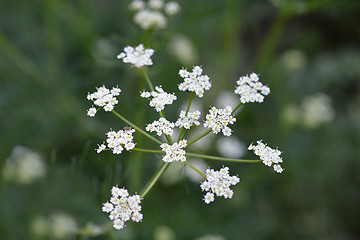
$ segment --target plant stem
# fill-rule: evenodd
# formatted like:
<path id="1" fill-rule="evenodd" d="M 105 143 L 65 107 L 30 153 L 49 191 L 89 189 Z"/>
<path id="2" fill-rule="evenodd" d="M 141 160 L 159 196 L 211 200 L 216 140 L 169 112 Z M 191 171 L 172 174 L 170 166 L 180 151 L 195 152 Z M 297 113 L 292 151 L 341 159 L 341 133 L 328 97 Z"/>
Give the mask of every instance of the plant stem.
<path id="1" fill-rule="evenodd" d="M 236 110 L 240 107 L 242 103 L 240 102 L 233 110 L 231 114 L 235 113 Z"/>
<path id="2" fill-rule="evenodd" d="M 187 109 L 185 115 L 186 116 L 189 111 L 194 95 L 194 92 L 192 92 L 190 98 L 189 103 L 187 107 Z M 182 127 L 180 131 L 179 136 L 177 142 L 178 142 L 185 136 L 182 136 L 183 130 L 184 132 L 184 127 Z"/>
<path id="3" fill-rule="evenodd" d="M 139 68 L 140 73 L 141 72 L 145 79 L 147 83 L 148 84 L 151 91 L 155 91 L 151 81 L 147 74 L 143 68 Z"/>
<path id="4" fill-rule="evenodd" d="M 168 163 L 163 163 L 156 173 L 154 175 L 143 192 L 140 197 L 143 198 L 144 198 L 151 189 L 156 183 L 167 168 L 168 167 L 170 163 L 166 162 Z"/>
<path id="5" fill-rule="evenodd" d="M 199 174 L 206 179 L 206 175 L 205 175 L 196 168 L 191 164 L 187 161 L 185 161 L 186 165 L 187 165 Z"/>
<path id="6" fill-rule="evenodd" d="M 225 161 L 233 162 L 250 163 L 257 163 L 263 161 L 261 160 L 253 160 L 235 159 L 227 158 L 212 156 L 200 154 L 190 153 L 186 153 L 185 155 L 190 157 L 194 157 L 206 159 L 212 160 Z"/>
<path id="7" fill-rule="evenodd" d="M 192 140 L 188 143 L 187 142 L 187 147 L 191 145 L 197 141 L 211 132 L 211 129 L 207 130 L 199 135 L 194 139 Z"/>
<path id="8" fill-rule="evenodd" d="M 159 144 L 162 144 L 162 142 L 155 138 L 150 135 L 134 124 L 129 121 L 121 115 L 114 110 L 112 112 L 118 117 L 126 123 L 141 133 L 155 142 Z"/>
<path id="9" fill-rule="evenodd" d="M 160 150 L 146 149 L 137 148 L 133 148 L 132 150 L 142 152 L 155 153 L 159 153 L 164 154 L 165 152 Z"/>

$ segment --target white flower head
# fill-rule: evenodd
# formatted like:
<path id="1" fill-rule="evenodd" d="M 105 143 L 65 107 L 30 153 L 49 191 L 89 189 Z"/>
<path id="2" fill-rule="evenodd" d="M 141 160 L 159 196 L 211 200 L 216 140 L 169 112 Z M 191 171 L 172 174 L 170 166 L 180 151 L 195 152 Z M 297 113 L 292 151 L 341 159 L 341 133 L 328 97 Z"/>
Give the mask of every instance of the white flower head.
<path id="1" fill-rule="evenodd" d="M 172 16 L 176 14 L 180 11 L 181 7 L 180 6 L 177 2 L 173 1 L 169 1 L 171 2 L 166 3 L 164 7 L 164 10 L 167 15 Z"/>
<path id="2" fill-rule="evenodd" d="M 166 104 L 167 105 L 172 104 L 174 100 L 175 100 L 178 98 L 174 95 L 176 94 L 172 94 L 165 92 L 164 91 L 161 87 L 162 86 L 156 86 L 155 89 L 157 91 L 146 92 L 148 91 L 143 91 L 140 96 L 144 98 L 148 98 L 152 97 L 152 99 L 149 104 L 152 108 L 153 106 L 157 112 L 159 112 L 163 110 Z"/>
<path id="3" fill-rule="evenodd" d="M 165 162 L 173 162 L 177 161 L 184 162 L 186 161 L 186 157 L 185 155 L 186 153 L 184 149 L 187 145 L 187 140 L 180 140 L 177 144 L 177 142 L 171 145 L 164 143 L 160 145 L 161 149 L 167 154 L 161 159 Z"/>
<path id="4" fill-rule="evenodd" d="M 196 125 L 196 126 L 200 125 L 200 122 L 197 120 L 199 119 L 201 114 L 200 111 L 188 112 L 186 115 L 186 111 L 181 111 L 178 119 L 175 124 L 178 127 L 183 127 L 186 129 L 190 129 L 191 126 Z"/>
<path id="5" fill-rule="evenodd" d="M 240 100 L 242 103 L 255 102 L 259 102 L 259 103 L 263 102 L 264 98 L 264 96 L 268 95 L 270 92 L 270 88 L 264 85 L 259 81 L 259 77 L 256 73 L 252 73 L 252 74 L 240 77 L 238 81 L 236 82 L 238 86 L 237 87 L 235 91 L 236 94 L 240 95 Z"/>
<path id="6" fill-rule="evenodd" d="M 100 144 L 96 152 L 99 153 L 106 149 L 106 144 L 109 149 L 112 149 L 113 154 L 121 154 L 124 149 L 128 151 L 132 150 L 135 146 L 135 144 L 133 141 L 133 136 L 132 136 L 136 129 L 132 129 L 128 127 L 125 127 L 124 130 L 120 130 L 116 132 L 112 130 L 105 134 L 107 135 L 106 143 Z"/>
<path id="7" fill-rule="evenodd" d="M 144 44 L 141 44 L 134 48 L 130 46 L 128 46 L 124 48 L 124 52 L 122 52 L 116 56 L 118 59 L 122 59 L 124 63 L 130 63 L 134 65 L 135 67 L 140 68 L 146 65 L 153 65 L 153 63 L 151 59 L 152 54 L 153 56 L 154 50 L 152 49 L 145 49 L 143 45 Z"/>
<path id="8" fill-rule="evenodd" d="M 195 66 L 192 71 L 193 72 L 189 72 L 185 69 L 181 69 L 179 72 L 180 77 L 184 78 L 184 82 L 180 83 L 178 87 L 180 91 L 184 91 L 195 92 L 196 95 L 201 98 L 206 90 L 208 90 L 211 88 L 211 84 L 207 75 L 202 75 L 202 73 L 203 69 L 199 66 Z"/>
<path id="9" fill-rule="evenodd" d="M 230 189 L 230 186 L 235 185 L 239 182 L 240 182 L 240 178 L 236 176 L 230 176 L 229 173 L 229 169 L 228 167 L 224 167 L 217 171 L 216 171 L 212 169 L 207 169 L 206 172 L 206 180 L 199 185 L 202 190 L 207 192 L 204 198 L 205 203 L 209 204 L 209 203 L 214 201 L 214 196 L 222 197 L 227 198 L 232 198 L 233 194 L 233 190 Z"/>
<path id="10" fill-rule="evenodd" d="M 112 195 L 110 202 L 112 203 L 107 202 L 103 204 L 102 211 L 108 213 L 109 213 L 109 217 L 113 222 L 113 227 L 118 230 L 119 230 L 125 227 L 125 222 L 131 219 L 131 220 L 135 222 L 139 222 L 143 219 L 143 215 L 140 213 L 141 209 L 140 202 L 141 204 L 141 199 L 139 195 L 129 195 L 127 189 L 123 188 L 119 188 L 114 186 L 111 191 Z"/>
<path id="11" fill-rule="evenodd" d="M 273 163 L 274 165 L 273 167 L 275 171 L 279 173 L 283 172 L 284 169 L 278 164 L 283 162 L 282 158 L 280 157 L 281 153 L 282 152 L 277 149 L 273 149 L 266 145 L 267 144 L 262 143 L 262 140 L 258 141 L 257 140 L 257 145 L 253 145 L 251 144 L 248 148 L 248 150 L 253 150 L 256 155 L 259 156 L 265 165 L 271 167 Z"/>
<path id="12" fill-rule="evenodd" d="M 156 132 L 158 136 L 160 136 L 164 134 L 170 136 L 173 134 L 173 130 L 175 126 L 175 124 L 169 121 L 162 117 L 158 121 L 154 121 L 153 123 L 147 125 L 146 130 L 147 131 L 152 132 Z"/>
<path id="13" fill-rule="evenodd" d="M 118 102 L 119 101 L 115 98 L 121 93 L 121 89 L 117 87 L 114 87 L 110 90 L 108 89 L 104 86 L 97 88 L 97 91 L 93 93 L 88 93 L 87 98 L 88 100 L 93 101 L 94 105 L 100 107 L 104 108 L 105 111 L 111 111 L 115 108 L 114 107 Z M 87 114 L 88 116 L 93 117 L 94 117 L 98 110 L 94 107 L 92 107 L 88 109 Z"/>
<path id="14" fill-rule="evenodd" d="M 222 131 L 223 135 L 228 137 L 232 135 L 232 131 L 228 126 L 228 124 L 234 124 L 236 120 L 236 118 L 231 115 L 233 109 L 229 106 L 227 106 L 223 109 L 217 109 L 216 107 L 212 107 L 209 111 L 209 114 L 206 115 L 206 119 L 204 125 L 204 127 L 213 129 L 212 130 L 212 132 L 216 134 Z"/>

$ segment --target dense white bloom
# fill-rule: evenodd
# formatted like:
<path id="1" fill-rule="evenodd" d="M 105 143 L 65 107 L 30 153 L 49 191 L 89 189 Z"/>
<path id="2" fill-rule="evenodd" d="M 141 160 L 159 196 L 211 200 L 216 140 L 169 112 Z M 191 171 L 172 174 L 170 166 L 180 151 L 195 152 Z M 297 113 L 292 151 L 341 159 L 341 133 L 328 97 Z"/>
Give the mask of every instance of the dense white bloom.
<path id="1" fill-rule="evenodd" d="M 128 129 L 124 128 L 124 130 L 120 130 L 117 132 L 111 130 L 107 133 L 106 134 L 108 138 L 106 140 L 107 147 L 112 150 L 114 154 L 121 154 L 124 148 L 128 151 L 129 151 L 135 147 L 135 143 L 133 142 L 133 138 L 132 134 L 136 131 L 135 130 L 130 128 Z M 106 148 L 106 146 L 104 142 L 103 144 L 101 144 L 97 150 L 97 153 L 99 153 Z"/>
<path id="2" fill-rule="evenodd" d="M 255 102 L 259 102 L 259 103 L 263 102 L 264 98 L 264 96 L 269 94 L 270 92 L 270 88 L 264 85 L 259 81 L 259 77 L 256 73 L 252 73 L 249 77 L 248 75 L 238 78 L 240 79 L 236 82 L 238 86 L 237 87 L 235 91 L 235 93 L 240 95 L 240 100 L 242 103 Z"/>
<path id="3" fill-rule="evenodd" d="M 165 162 L 172 162 L 179 161 L 183 162 L 186 161 L 186 157 L 185 155 L 186 153 L 184 149 L 187 145 L 187 140 L 180 140 L 178 144 L 177 142 L 171 145 L 164 143 L 160 145 L 160 146 L 163 152 L 164 150 L 166 154 L 165 157 L 164 155 L 162 160 Z"/>
<path id="4" fill-rule="evenodd" d="M 175 124 L 178 127 L 183 127 L 186 129 L 190 129 L 191 126 L 196 125 L 196 126 L 200 125 L 200 122 L 197 120 L 199 119 L 201 114 L 200 111 L 188 112 L 186 115 L 186 111 L 181 111 L 178 119 Z"/>
<path id="5" fill-rule="evenodd" d="M 199 97 L 203 97 L 204 92 L 205 90 L 209 90 L 211 88 L 211 84 L 207 75 L 202 75 L 202 73 L 203 69 L 199 66 L 195 66 L 192 71 L 193 72 L 189 72 L 185 69 L 181 69 L 179 72 L 180 77 L 184 78 L 184 82 L 180 83 L 178 88 L 182 91 L 186 91 L 195 92 L 195 94 Z"/>
<path id="6" fill-rule="evenodd" d="M 167 15 L 172 16 L 178 13 L 180 10 L 181 9 L 179 4 L 177 2 L 173 1 L 166 3 L 164 7 L 164 10 Z"/>
<path id="7" fill-rule="evenodd" d="M 110 90 L 108 89 L 104 86 L 97 88 L 97 91 L 93 93 L 88 93 L 87 98 L 89 100 L 93 101 L 94 105 L 104 108 L 105 111 L 111 111 L 115 108 L 113 107 L 119 102 L 116 98 L 116 96 L 120 95 L 121 89 L 117 87 L 114 87 Z M 92 107 L 88 109 L 87 114 L 88 116 L 93 117 L 94 117 L 97 111 L 95 107 Z"/>
<path id="8" fill-rule="evenodd" d="M 207 169 L 206 172 L 206 180 L 200 184 L 200 189 L 201 187 L 202 191 L 207 191 L 207 193 L 204 197 L 204 199 L 205 203 L 209 204 L 209 203 L 214 201 L 214 195 L 221 197 L 221 196 L 225 198 L 232 198 L 233 194 L 233 192 L 230 188 L 230 186 L 235 185 L 239 182 L 240 182 L 240 179 L 236 176 L 230 176 L 229 173 L 229 169 L 228 167 L 224 167 L 217 171 L 216 171 L 212 169 Z"/>
<path id="9" fill-rule="evenodd" d="M 280 157 L 281 153 L 282 152 L 277 149 L 273 149 L 268 146 L 265 144 L 260 140 L 261 141 L 257 141 L 257 145 L 253 145 L 251 144 L 248 148 L 248 150 L 253 150 L 256 155 L 259 156 L 265 165 L 271 167 L 273 163 L 275 164 L 273 167 L 276 172 L 281 173 L 284 169 L 278 164 L 283 162 L 282 158 Z"/>
<path id="10" fill-rule="evenodd" d="M 204 124 L 204 127 L 213 129 L 212 130 L 214 134 L 218 134 L 221 130 L 224 136 L 229 136 L 232 134 L 232 130 L 228 127 L 228 124 L 233 124 L 236 120 L 236 118 L 231 115 L 233 109 L 229 106 L 227 106 L 223 109 L 217 109 L 216 107 L 212 107 L 209 111 L 209 114 L 206 115 L 206 120 Z"/>
<path id="11" fill-rule="evenodd" d="M 119 59 L 123 59 L 124 64 L 125 63 L 130 63 L 134 65 L 135 67 L 140 68 L 144 66 L 145 65 L 153 65 L 153 63 L 151 59 L 152 54 L 153 56 L 154 50 L 152 49 L 145 49 L 143 45 L 144 44 L 139 44 L 138 46 L 134 48 L 130 46 L 124 47 L 124 51 L 117 55 L 118 60 Z"/>
<path id="12" fill-rule="evenodd" d="M 11 156 L 6 159 L 6 163 L 3 169 L 2 174 L 2 179 L 12 181 L 22 184 L 29 184 L 42 177 L 46 174 L 46 166 L 41 156 L 37 153 L 28 148 L 21 146 L 17 146 L 13 148 Z"/>
<path id="13" fill-rule="evenodd" d="M 159 29 L 164 29 L 167 25 L 167 20 L 165 16 L 161 12 L 152 10 L 144 10 L 137 12 L 134 17 L 134 22 L 138 24 L 142 29 L 147 30 L 148 30 L 152 28 Z"/>
<path id="14" fill-rule="evenodd" d="M 162 117 L 157 121 L 155 121 L 152 123 L 147 125 L 146 130 L 146 131 L 153 132 L 155 131 L 156 132 L 158 136 L 161 136 L 163 134 L 171 136 L 173 133 L 173 129 L 175 126 L 175 124 L 169 121 Z"/>
<path id="15" fill-rule="evenodd" d="M 114 222 L 113 227 L 118 230 L 125 227 L 125 222 L 131 219 L 132 221 L 137 222 L 141 221 L 144 216 L 140 213 L 141 209 L 140 202 L 141 204 L 141 199 L 139 195 L 134 195 L 130 196 L 127 189 L 123 188 L 120 188 L 113 186 L 112 191 L 111 190 L 112 196 L 109 202 L 103 203 L 102 211 L 109 213 L 109 218 Z"/>
<path id="16" fill-rule="evenodd" d="M 156 86 L 155 89 L 157 91 L 146 92 L 148 91 L 143 91 L 140 96 L 144 98 L 148 98 L 153 97 L 149 104 L 150 106 L 155 108 L 157 112 L 159 112 L 163 110 L 165 105 L 170 104 L 172 104 L 175 99 L 176 101 L 177 97 L 176 98 L 175 94 L 172 94 L 165 92 L 164 91 L 161 87 L 162 86 Z"/>

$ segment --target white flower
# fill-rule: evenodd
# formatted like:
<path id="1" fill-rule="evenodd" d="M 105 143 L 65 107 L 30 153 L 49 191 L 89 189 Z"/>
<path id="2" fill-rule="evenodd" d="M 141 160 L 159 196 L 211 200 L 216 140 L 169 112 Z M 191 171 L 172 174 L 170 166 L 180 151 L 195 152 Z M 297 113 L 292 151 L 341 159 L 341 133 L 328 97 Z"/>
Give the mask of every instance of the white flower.
<path id="1" fill-rule="evenodd" d="M 164 155 L 162 160 L 165 162 L 172 162 L 179 161 L 184 162 L 186 161 L 186 157 L 185 154 L 186 154 L 185 150 L 183 150 L 187 145 L 187 140 L 180 140 L 178 144 L 177 142 L 171 145 L 164 143 L 160 145 L 160 146 L 163 152 L 164 150 L 166 154 L 165 157 Z"/>
<path id="2" fill-rule="evenodd" d="M 207 75 L 201 75 L 203 70 L 200 66 L 195 66 L 192 72 L 188 72 L 187 70 L 183 69 L 179 70 L 179 74 L 183 79 L 184 77 L 184 82 L 180 83 L 178 87 L 180 91 L 186 91 L 195 92 L 195 94 L 199 97 L 203 97 L 203 94 L 205 90 L 209 90 L 211 88 L 211 84 Z"/>
<path id="3" fill-rule="evenodd" d="M 160 12 L 156 10 L 145 9 L 136 13 L 134 17 L 134 22 L 139 25 L 142 29 L 147 30 L 154 28 L 152 29 L 164 29 L 167 25 L 167 20 L 163 13 Z"/>
<path id="4" fill-rule="evenodd" d="M 144 66 L 145 65 L 153 65 L 153 63 L 151 59 L 152 54 L 153 56 L 154 50 L 152 49 L 145 49 L 143 45 L 144 44 L 141 44 L 134 48 L 130 46 L 124 47 L 124 51 L 117 55 L 118 60 L 119 59 L 123 59 L 124 64 L 125 63 L 130 63 L 134 65 L 135 67 L 140 68 Z"/>
<path id="5" fill-rule="evenodd" d="M 206 119 L 204 125 L 204 127 L 213 129 L 211 130 L 216 134 L 222 131 L 223 135 L 226 136 L 230 136 L 232 132 L 232 130 L 228 127 L 228 124 L 233 124 L 236 120 L 236 118 L 231 115 L 233 109 L 229 106 L 227 106 L 223 109 L 217 109 L 216 107 L 212 107 L 209 111 L 209 114 L 206 115 Z"/>
<path id="6" fill-rule="evenodd" d="M 238 86 L 237 87 L 235 91 L 235 93 L 240 95 L 240 100 L 242 103 L 253 102 L 259 102 L 259 103 L 263 102 L 264 98 L 264 96 L 268 95 L 270 92 L 270 88 L 266 86 L 265 86 L 259 81 L 259 77 L 256 73 L 252 73 L 249 77 L 248 75 L 238 78 L 240 79 L 236 82 Z"/>
<path id="7" fill-rule="evenodd" d="M 169 121 L 162 117 L 162 118 L 159 119 L 159 121 L 155 121 L 152 123 L 147 125 L 146 130 L 146 131 L 153 132 L 157 132 L 157 135 L 160 136 L 163 134 L 170 136 L 173 134 L 173 129 L 175 126 L 175 124 Z"/>
<path id="8" fill-rule="evenodd" d="M 139 0 L 134 0 L 130 3 L 129 8 L 132 11 L 136 11 L 143 10 L 145 7 L 145 3 L 143 1 Z"/>
<path id="9" fill-rule="evenodd" d="M 200 122 L 197 120 L 199 119 L 201 114 L 200 111 L 188 112 L 187 115 L 185 111 L 181 111 L 178 119 L 175 124 L 178 127 L 183 127 L 187 129 L 190 129 L 191 126 L 196 125 L 196 126 L 200 125 Z"/>
<path id="10" fill-rule="evenodd" d="M 174 103 L 172 102 L 178 98 L 174 95 L 176 94 L 172 94 L 165 92 L 164 91 L 161 87 L 162 86 L 156 86 L 155 89 L 157 91 L 147 92 L 145 91 L 141 93 L 140 97 L 146 98 L 153 97 L 149 104 L 152 108 L 153 106 L 157 112 L 159 112 L 163 110 L 165 105 L 168 105 Z"/>
<path id="11" fill-rule="evenodd" d="M 164 10 L 167 15 L 172 16 L 178 13 L 180 10 L 181 9 L 179 4 L 177 2 L 173 1 L 166 3 L 164 9 Z"/>
<path id="12" fill-rule="evenodd" d="M 111 191 L 112 195 L 111 200 L 109 200 L 113 203 L 106 202 L 102 207 L 102 211 L 109 213 L 109 217 L 113 222 L 113 227 L 118 230 L 124 228 L 126 221 L 131 220 L 135 222 L 139 222 L 143 219 L 143 215 L 140 213 L 141 209 L 140 202 L 141 204 L 141 199 L 139 195 L 134 195 L 130 196 L 126 188 L 119 188 L 114 186 Z"/>
<path id="13" fill-rule="evenodd" d="M 53 240 L 54 239 L 67 239 L 77 231 L 77 224 L 74 218 L 67 214 L 63 213 L 57 213 L 51 215 L 49 220 L 50 224 L 50 234 Z"/>
<path id="14" fill-rule="evenodd" d="M 93 93 L 88 93 L 87 98 L 88 100 L 93 101 L 96 106 L 103 107 L 105 111 L 111 111 L 115 108 L 114 107 L 118 102 L 116 98 L 120 93 L 121 89 L 117 87 L 114 87 L 110 90 L 108 89 L 104 86 L 97 88 L 97 91 Z M 91 117 L 94 117 L 97 111 L 96 108 L 92 107 L 87 111 L 87 115 Z"/>
<path id="15" fill-rule="evenodd" d="M 233 194 L 233 192 L 230 188 L 230 186 L 235 185 L 239 182 L 240 182 L 240 179 L 236 176 L 230 176 L 229 173 L 229 169 L 228 167 L 224 167 L 217 171 L 216 171 L 212 169 L 207 169 L 206 172 L 206 180 L 200 184 L 200 189 L 201 187 L 202 191 L 207 191 L 207 193 L 204 197 L 204 199 L 205 203 L 209 204 L 209 203 L 214 201 L 214 195 L 221 197 L 219 196 L 221 196 L 225 198 L 232 198 Z"/>
<path id="16" fill-rule="evenodd" d="M 149 0 L 148 3 L 149 7 L 153 9 L 158 9 L 156 10 L 163 8 L 164 4 L 164 1 L 162 0 Z"/>
<path id="17" fill-rule="evenodd" d="M 251 144 L 248 148 L 248 150 L 253 150 L 256 155 L 259 156 L 265 165 L 271 167 L 273 163 L 275 164 L 273 167 L 276 172 L 281 173 L 284 169 L 278 164 L 283 162 L 282 158 L 280 157 L 281 153 L 282 152 L 277 149 L 273 149 L 266 145 L 267 144 L 262 143 L 262 140 L 258 141 L 257 140 L 257 145 L 253 145 Z"/>
<path id="18" fill-rule="evenodd" d="M 114 154 L 121 154 L 124 148 L 128 151 L 129 151 L 135 147 L 135 143 L 133 143 L 133 138 L 132 134 L 136 131 L 135 130 L 130 128 L 128 129 L 120 130 L 117 132 L 111 130 L 107 133 L 106 134 L 108 138 L 106 139 L 106 143 L 108 148 L 112 149 L 112 150 Z M 101 144 L 97 150 L 97 153 L 99 153 L 106 148 L 106 146 L 104 142 L 103 144 Z"/>
<path id="19" fill-rule="evenodd" d="M 6 163 L 3 169 L 2 173 L 2 177 L 6 180 L 13 181 L 22 184 L 29 184 L 42 177 L 46 174 L 46 166 L 41 156 L 37 153 L 28 148 L 21 146 L 17 146 L 13 148 L 11 156 L 6 159 Z"/>
<path id="20" fill-rule="evenodd" d="M 306 97 L 301 104 L 300 109 L 300 113 L 302 114 L 301 119 L 305 127 L 311 128 L 315 128 L 326 122 L 331 121 L 334 117 L 335 113 L 332 107 L 331 100 L 328 96 L 322 93 L 318 93 L 311 96 Z"/>

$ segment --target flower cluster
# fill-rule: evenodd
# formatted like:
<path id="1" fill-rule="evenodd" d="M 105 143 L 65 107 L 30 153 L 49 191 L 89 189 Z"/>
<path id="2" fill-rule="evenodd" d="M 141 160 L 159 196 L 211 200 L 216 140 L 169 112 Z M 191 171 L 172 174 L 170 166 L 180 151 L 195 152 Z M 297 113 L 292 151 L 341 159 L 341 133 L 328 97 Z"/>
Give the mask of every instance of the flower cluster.
<path id="1" fill-rule="evenodd" d="M 124 64 L 125 63 L 130 63 L 134 65 L 135 67 L 140 68 L 144 66 L 145 65 L 152 65 L 153 63 L 151 59 L 152 54 L 153 56 L 154 50 L 152 49 L 145 49 L 143 45 L 144 44 L 141 44 L 134 48 L 130 46 L 124 47 L 124 51 L 117 55 L 118 60 L 119 59 L 123 59 Z"/>
<path id="2" fill-rule="evenodd" d="M 125 127 L 124 130 L 120 130 L 117 132 L 111 130 L 106 134 L 108 138 L 106 139 L 107 147 L 111 149 L 113 149 L 112 150 L 114 154 L 121 154 L 124 148 L 128 151 L 129 151 L 135 147 L 135 143 L 133 141 L 133 137 L 132 135 L 135 131 L 135 129 L 130 129 L 132 128 Z M 105 142 L 98 147 L 97 152 L 98 153 L 99 153 L 107 148 L 106 147 Z"/>
<path id="3" fill-rule="evenodd" d="M 184 77 L 184 82 L 180 83 L 178 88 L 182 91 L 188 91 L 195 92 L 195 94 L 199 97 L 203 97 L 204 91 L 204 90 L 208 90 L 211 88 L 211 84 L 207 75 L 202 75 L 202 73 L 203 69 L 199 66 L 195 66 L 192 71 L 193 72 L 189 72 L 185 69 L 180 69 L 179 74 L 183 79 Z"/>
<path id="4" fill-rule="evenodd" d="M 172 16 L 176 14 L 180 11 L 180 6 L 176 1 L 171 1 L 166 3 L 162 0 L 150 0 L 146 3 L 140 0 L 133 0 L 129 6 L 130 10 L 137 12 L 134 17 L 134 22 L 139 25 L 142 29 L 147 30 L 152 29 L 164 29 L 167 25 L 167 19 L 165 15 Z"/>
<path id="5" fill-rule="evenodd" d="M 187 115 L 185 111 L 181 111 L 178 119 L 175 124 L 178 127 L 183 127 L 186 129 L 190 129 L 191 126 L 196 125 L 196 126 L 200 125 L 200 122 L 198 120 L 200 117 L 200 111 L 188 112 Z"/>
<path id="6" fill-rule="evenodd" d="M 110 90 L 108 89 L 104 86 L 101 87 L 97 88 L 97 91 L 93 93 L 87 95 L 87 99 L 93 101 L 96 106 L 103 107 L 105 111 L 111 111 L 115 108 L 114 107 L 118 102 L 118 101 L 115 96 L 117 96 L 120 94 L 121 90 L 120 88 L 114 87 Z M 94 117 L 97 111 L 95 107 L 92 107 L 88 109 L 87 114 L 88 116 L 93 117 Z"/>
<path id="7" fill-rule="evenodd" d="M 201 183 L 200 187 L 203 191 L 207 191 L 206 196 L 205 194 L 204 199 L 205 203 L 209 204 L 209 203 L 214 201 L 214 194 L 219 197 L 223 196 L 225 198 L 232 198 L 233 194 L 233 190 L 229 189 L 231 185 L 236 185 L 241 180 L 236 176 L 230 176 L 229 173 L 229 169 L 228 167 L 224 167 L 217 171 L 216 171 L 212 169 L 207 169 L 206 172 L 206 179 L 205 181 Z"/>
<path id="8" fill-rule="evenodd" d="M 247 76 L 240 77 L 238 81 L 236 82 L 238 86 L 237 87 L 235 91 L 235 93 L 240 95 L 240 101 L 243 103 L 252 102 L 259 102 L 259 103 L 263 102 L 264 98 L 264 96 L 269 94 L 270 92 L 270 88 L 264 85 L 259 81 L 259 76 L 255 73 L 253 73 L 249 76 L 245 75 Z"/>
<path id="9" fill-rule="evenodd" d="M 226 126 L 229 124 L 233 124 L 236 120 L 236 118 L 231 115 L 233 109 L 229 106 L 227 106 L 223 109 L 217 109 L 216 107 L 212 107 L 209 111 L 209 114 L 206 115 L 206 120 L 204 124 L 204 127 L 213 129 L 212 130 L 212 132 L 216 134 L 222 131 L 223 135 L 225 136 L 229 136 L 232 134 L 232 130 L 228 127 Z"/>
<path id="10" fill-rule="evenodd" d="M 146 92 L 148 91 L 143 91 L 140 96 L 144 98 L 148 98 L 153 97 L 149 104 L 150 106 L 155 108 L 157 112 L 159 112 L 163 110 L 165 105 L 170 104 L 172 104 L 175 99 L 176 101 L 177 97 L 176 98 L 175 94 L 166 93 L 161 87 L 162 86 L 156 86 L 155 89 L 157 91 Z"/>
<path id="11" fill-rule="evenodd" d="M 178 144 L 177 142 L 171 145 L 164 143 L 160 145 L 161 149 L 166 152 L 166 155 L 162 157 L 164 158 L 162 160 L 165 162 L 172 162 L 179 161 L 184 162 L 186 161 L 186 157 L 185 154 L 186 154 L 185 150 L 183 150 L 187 145 L 187 140 L 180 140 Z"/>
<path id="12" fill-rule="evenodd" d="M 140 202 L 141 204 L 141 199 L 139 195 L 134 195 L 130 196 L 127 189 L 123 188 L 119 188 L 114 186 L 111 191 L 112 195 L 110 202 L 103 203 L 102 211 L 108 213 L 109 213 L 109 218 L 114 222 L 113 227 L 118 230 L 124 228 L 126 221 L 131 220 L 135 222 L 139 222 L 143 219 L 143 215 L 140 213 L 141 209 Z"/>
<path id="13" fill-rule="evenodd" d="M 253 145 L 251 144 L 248 148 L 248 150 L 253 150 L 256 155 L 259 156 L 265 165 L 271 167 L 273 163 L 274 163 L 273 167 L 276 172 L 280 173 L 284 170 L 279 163 L 283 162 L 282 158 L 280 157 L 281 153 L 282 152 L 277 149 L 273 149 L 268 146 L 261 141 L 257 141 L 257 145 Z"/>
<path id="14" fill-rule="evenodd" d="M 169 121 L 162 117 L 157 121 L 155 121 L 152 123 L 147 125 L 146 130 L 146 131 L 153 132 L 155 131 L 156 132 L 158 136 L 161 136 L 163 134 L 171 136 L 173 133 L 173 129 L 175 126 L 175 124 Z"/>

